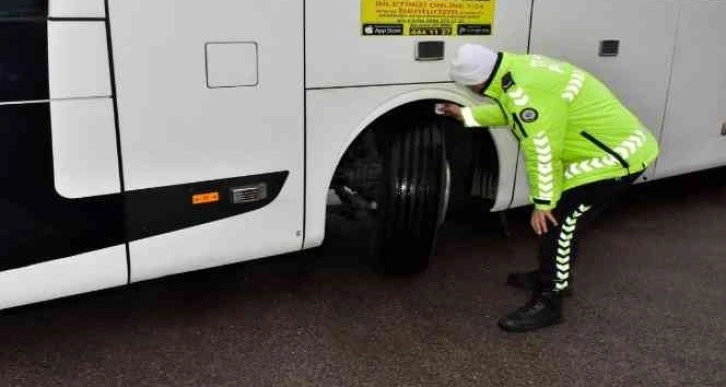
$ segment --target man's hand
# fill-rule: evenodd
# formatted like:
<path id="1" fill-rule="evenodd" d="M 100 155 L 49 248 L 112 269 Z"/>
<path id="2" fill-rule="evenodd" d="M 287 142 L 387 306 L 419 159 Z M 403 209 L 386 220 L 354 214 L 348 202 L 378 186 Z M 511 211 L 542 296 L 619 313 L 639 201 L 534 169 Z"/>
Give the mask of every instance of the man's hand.
<path id="1" fill-rule="evenodd" d="M 535 233 L 538 235 L 546 234 L 548 231 L 548 221 L 552 223 L 554 226 L 558 226 L 558 222 L 549 210 L 539 210 L 535 209 L 532 214 L 531 219 L 531 225 Z"/>
<path id="2" fill-rule="evenodd" d="M 446 116 L 454 118 L 460 121 L 463 121 L 463 117 L 461 111 L 461 107 L 455 104 L 449 103 L 442 103 L 437 105 L 437 110 L 442 114 Z"/>

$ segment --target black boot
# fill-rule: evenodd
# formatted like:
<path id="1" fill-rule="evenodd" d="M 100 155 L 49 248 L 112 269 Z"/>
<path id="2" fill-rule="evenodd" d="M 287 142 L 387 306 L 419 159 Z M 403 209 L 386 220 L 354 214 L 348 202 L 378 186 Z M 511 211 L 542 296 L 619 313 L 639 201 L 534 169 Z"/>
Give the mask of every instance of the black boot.
<path id="1" fill-rule="evenodd" d="M 541 328 L 557 324 L 562 321 L 562 315 L 561 294 L 553 292 L 544 292 L 546 293 L 535 292 L 531 300 L 524 306 L 499 320 L 499 326 L 504 330 L 510 332 L 524 332 Z"/>
<path id="2" fill-rule="evenodd" d="M 516 288 L 533 291 L 539 291 L 541 288 L 539 272 L 537 269 L 532 271 L 524 272 L 514 272 L 509 274 L 506 281 L 506 284 Z M 561 296 L 568 297 L 573 295 L 571 286 L 562 291 Z"/>

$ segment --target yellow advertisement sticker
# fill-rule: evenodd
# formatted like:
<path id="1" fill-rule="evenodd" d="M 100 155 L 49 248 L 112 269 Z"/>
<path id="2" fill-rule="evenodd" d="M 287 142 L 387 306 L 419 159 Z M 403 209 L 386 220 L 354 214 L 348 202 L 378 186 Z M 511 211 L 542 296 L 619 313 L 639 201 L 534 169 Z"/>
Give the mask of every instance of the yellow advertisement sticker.
<path id="1" fill-rule="evenodd" d="M 444 35 L 456 36 L 491 35 L 495 9 L 495 0 L 361 0 L 362 35 L 367 36 L 397 36 Z"/>

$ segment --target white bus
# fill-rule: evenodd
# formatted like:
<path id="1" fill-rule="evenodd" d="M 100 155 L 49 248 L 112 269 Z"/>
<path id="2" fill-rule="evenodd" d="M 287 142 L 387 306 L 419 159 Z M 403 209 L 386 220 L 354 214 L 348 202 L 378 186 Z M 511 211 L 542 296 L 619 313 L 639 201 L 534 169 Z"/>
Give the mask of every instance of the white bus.
<path id="1" fill-rule="evenodd" d="M 663 155 L 643 178 L 651 180 L 726 164 L 726 1 L 676 0 L 133 0 L 1 0 L 0 9 L 0 309 L 142 281 L 163 276 L 318 247 L 323 243 L 330 191 L 374 230 L 370 248 L 383 270 L 413 272 L 424 269 L 450 199 L 472 195 L 490 200 L 491 212 L 526 205 L 528 188 L 516 141 L 506 128 L 470 131 L 433 113 L 435 102 L 489 103 L 453 85 L 447 77 L 448 61 L 463 42 L 478 42 L 504 51 L 539 53 L 572 61 L 603 78 L 659 138 Z M 465 147 L 445 139 L 473 132 Z"/>

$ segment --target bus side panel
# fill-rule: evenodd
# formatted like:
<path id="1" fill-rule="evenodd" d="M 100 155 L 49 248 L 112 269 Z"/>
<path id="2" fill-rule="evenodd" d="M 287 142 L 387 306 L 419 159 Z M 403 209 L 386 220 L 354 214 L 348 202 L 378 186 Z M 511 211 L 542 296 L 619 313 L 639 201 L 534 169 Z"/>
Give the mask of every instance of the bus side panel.
<path id="1" fill-rule="evenodd" d="M 82 84 L 84 74 L 74 70 L 73 61 L 101 63 L 107 54 L 104 45 L 91 47 L 90 57 L 63 49 L 64 42 L 56 41 L 55 49 L 51 48 L 48 34 L 65 21 L 51 22 L 55 27 L 51 29 L 47 20 L 48 4 L 43 1 L 0 2 L 0 123 L 0 187 L 0 289 L 0 309 L 128 283 L 123 218 L 123 200 L 120 193 L 118 164 L 114 163 L 116 151 L 113 125 L 102 125 L 75 115 L 84 115 L 86 110 L 79 105 L 90 104 L 90 100 L 76 103 L 65 98 L 90 97 L 86 94 L 76 95 L 72 92 L 62 96 L 55 94 L 49 77 Z M 95 165 L 84 157 L 86 149 L 105 149 L 112 162 Z M 108 102 L 110 98 L 102 93 L 94 101 Z M 97 117 L 113 119 L 111 110 Z M 64 187 L 67 197 L 57 191 L 58 186 Z M 96 29 L 102 40 L 106 30 Z M 93 134 L 88 136 L 74 136 L 84 132 Z M 100 68 L 99 72 L 108 74 L 107 68 Z M 51 114 L 53 104 L 58 108 Z M 63 156 L 55 157 L 59 150 Z M 103 84 L 109 80 L 101 78 Z"/>
<path id="2" fill-rule="evenodd" d="M 50 0 L 49 7 L 49 14 L 51 17 L 62 18 L 101 18 L 105 17 L 105 7 L 104 0 Z"/>
<path id="3" fill-rule="evenodd" d="M 55 186 L 59 194 L 67 198 L 79 198 L 121 193 L 116 130 L 111 87 L 105 21 L 73 21 L 56 19 L 48 23 L 49 81 L 50 88 Z"/>
<path id="4" fill-rule="evenodd" d="M 657 164 L 657 176 L 661 178 L 718 166 L 726 164 L 726 138 L 722 132 L 726 127 L 726 45 L 723 40 L 726 35 L 726 26 L 723 22 L 726 17 L 726 1 L 691 1 L 683 2 L 674 62 L 669 101 L 661 144 L 662 148 L 662 155 Z"/>
<path id="5" fill-rule="evenodd" d="M 297 0 L 220 0 L 198 1 L 159 0 L 110 0 L 109 7 L 124 176 L 127 190 L 127 216 L 132 282 L 298 250 L 303 244 L 304 173 L 303 4 Z M 244 202 L 246 193 L 253 191 L 265 197 L 258 201 Z M 240 202 L 235 201 L 233 192 L 238 192 Z"/>
<path id="6" fill-rule="evenodd" d="M 361 1 L 371 2 L 371 0 L 306 0 L 306 34 L 307 86 L 316 88 L 364 85 L 379 85 L 450 81 L 448 74 L 448 65 L 457 48 L 465 42 L 487 44 L 495 48 L 522 53 L 526 51 L 531 0 L 496 0 L 495 14 L 491 36 L 363 36 L 361 17 Z M 442 60 L 428 61 L 415 61 L 417 44 L 422 41 L 439 41 L 445 43 L 445 56 Z M 445 3 L 428 1 L 423 3 Z"/>
<path id="7" fill-rule="evenodd" d="M 11 270 L 78 255 L 123 244 L 125 240 L 123 221 L 123 200 L 120 194 L 104 195 L 74 199 L 64 198 L 55 189 L 51 140 L 51 122 L 50 107 L 48 103 L 21 104 L 0 106 L 0 122 L 4 123 L 0 136 L 0 186 L 4 187 L 0 195 L 0 249 L 2 256 L 0 263 L 0 271 Z M 114 259 L 108 266 L 99 266 L 97 273 L 86 272 L 85 276 L 92 277 L 97 274 L 103 276 L 116 275 L 125 282 L 127 275 L 125 268 L 126 254 L 122 250 L 114 250 L 115 254 L 104 253 L 103 257 Z M 122 262 L 124 268 L 116 272 L 118 262 Z M 47 284 L 37 283 L 41 288 Z"/>
<path id="8" fill-rule="evenodd" d="M 124 246 L 116 246 L 67 258 L 55 260 L 41 264 L 0 272 L 0 309 L 7 308 L 79 294 L 127 284 L 126 266 L 126 250 Z"/>

